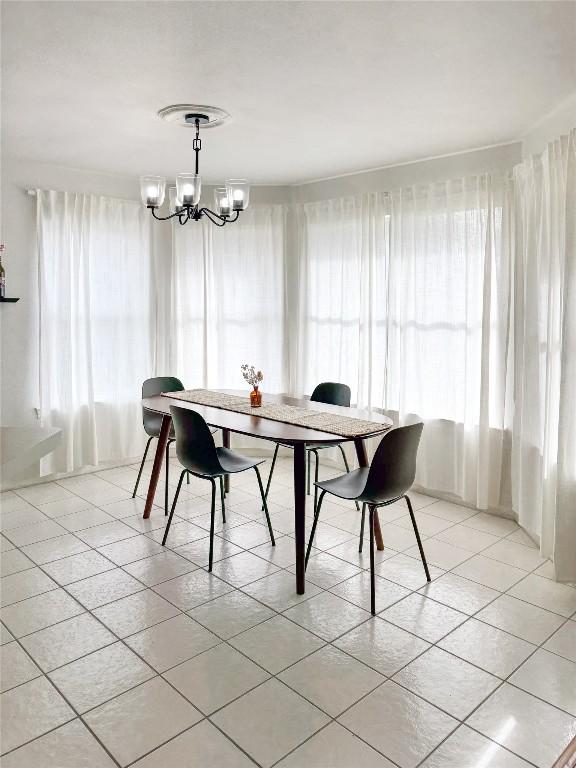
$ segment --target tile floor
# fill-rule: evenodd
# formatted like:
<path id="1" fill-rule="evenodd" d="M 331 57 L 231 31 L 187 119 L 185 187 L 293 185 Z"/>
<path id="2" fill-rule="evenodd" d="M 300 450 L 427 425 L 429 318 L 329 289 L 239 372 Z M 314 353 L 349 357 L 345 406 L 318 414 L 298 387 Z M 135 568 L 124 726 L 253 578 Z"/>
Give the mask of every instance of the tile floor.
<path id="1" fill-rule="evenodd" d="M 369 615 L 368 559 L 356 551 L 360 517 L 351 504 L 326 501 L 308 570 L 306 596 L 295 595 L 290 459 L 278 463 L 269 500 L 278 546 L 271 548 L 261 515 L 254 476 L 235 477 L 228 501 L 228 523 L 218 524 L 213 575 L 207 573 L 210 486 L 195 478 L 185 486 L 166 550 L 160 544 L 164 523 L 161 486 L 151 520 L 141 520 L 150 463 L 146 465 L 140 497 L 130 499 L 137 467 L 114 469 L 5 493 L 1 496 L 2 764 L 5 768 L 105 768 L 131 766 L 142 768 L 242 768 L 255 765 L 285 768 L 548 768 L 576 733 L 576 588 L 550 581 L 550 567 L 515 523 L 416 493 L 412 496 L 434 581 L 427 586 L 404 505 L 396 503 L 381 512 L 386 549 L 377 555 L 377 618 Z M 171 490 L 178 474 L 174 461 Z M 324 477 L 335 472 L 322 466 Z"/>

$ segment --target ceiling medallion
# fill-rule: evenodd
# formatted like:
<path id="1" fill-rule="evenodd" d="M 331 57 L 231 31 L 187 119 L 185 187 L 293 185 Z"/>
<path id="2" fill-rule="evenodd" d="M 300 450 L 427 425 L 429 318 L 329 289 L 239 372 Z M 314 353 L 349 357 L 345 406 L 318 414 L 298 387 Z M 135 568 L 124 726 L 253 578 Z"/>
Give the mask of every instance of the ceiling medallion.
<path id="1" fill-rule="evenodd" d="M 157 113 L 162 119 L 196 130 L 192 145 L 195 155 L 195 173 L 181 173 L 176 176 L 176 186 L 168 187 L 170 213 L 166 216 L 159 216 L 156 211 L 164 204 L 166 185 L 166 177 L 154 176 L 143 176 L 140 180 L 142 200 L 155 219 L 163 221 L 177 217 L 180 225 L 192 220 L 197 221 L 205 217 L 218 226 L 237 220 L 241 212 L 249 206 L 249 185 L 245 179 L 230 179 L 225 182 L 225 186 L 215 188 L 214 195 L 216 211 L 199 205 L 201 192 L 201 177 L 199 173 L 199 154 L 202 147 L 200 136 L 200 130 L 220 125 L 230 117 L 225 111 L 215 107 L 195 105 L 172 105 L 162 109 Z"/>

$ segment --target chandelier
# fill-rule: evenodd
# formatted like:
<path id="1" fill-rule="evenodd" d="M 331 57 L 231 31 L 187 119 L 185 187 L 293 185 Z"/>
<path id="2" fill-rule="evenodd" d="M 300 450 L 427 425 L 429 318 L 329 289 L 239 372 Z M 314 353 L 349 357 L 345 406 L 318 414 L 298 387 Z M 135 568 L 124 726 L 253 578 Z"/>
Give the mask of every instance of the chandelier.
<path id="1" fill-rule="evenodd" d="M 238 219 L 241 211 L 246 210 L 249 203 L 249 185 L 245 179 L 230 179 L 225 182 L 225 186 L 215 188 L 214 193 L 215 210 L 200 205 L 202 180 L 199 171 L 199 156 L 202 146 L 200 135 L 200 127 L 206 128 L 221 124 L 229 115 L 223 111 L 213 107 L 196 107 L 192 105 L 177 105 L 165 108 L 158 113 L 160 117 L 171 122 L 177 122 L 196 131 L 192 146 L 195 156 L 195 173 L 181 173 L 176 176 L 176 185 L 168 188 L 169 212 L 166 216 L 158 215 L 158 209 L 164 204 L 166 188 L 166 178 L 159 176 L 144 176 L 140 178 L 140 185 L 142 200 L 155 219 L 162 221 L 176 218 L 182 226 L 191 220 L 198 221 L 205 217 L 216 225 L 221 227 Z"/>

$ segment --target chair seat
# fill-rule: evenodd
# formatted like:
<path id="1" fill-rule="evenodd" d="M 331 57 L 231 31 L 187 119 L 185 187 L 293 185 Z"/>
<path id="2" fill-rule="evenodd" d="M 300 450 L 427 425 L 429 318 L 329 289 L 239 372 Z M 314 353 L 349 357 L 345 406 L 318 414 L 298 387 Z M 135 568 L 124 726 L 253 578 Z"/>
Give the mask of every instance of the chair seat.
<path id="1" fill-rule="evenodd" d="M 265 462 L 263 460 L 257 460 L 250 458 L 244 456 L 227 448 L 219 447 L 216 450 L 220 464 L 226 473 L 227 474 L 231 474 L 244 471 L 255 467 Z"/>
<path id="2" fill-rule="evenodd" d="M 362 467 L 342 475 L 316 484 L 321 489 L 343 499 L 355 500 L 360 498 L 366 485 L 369 469 L 368 467 Z"/>

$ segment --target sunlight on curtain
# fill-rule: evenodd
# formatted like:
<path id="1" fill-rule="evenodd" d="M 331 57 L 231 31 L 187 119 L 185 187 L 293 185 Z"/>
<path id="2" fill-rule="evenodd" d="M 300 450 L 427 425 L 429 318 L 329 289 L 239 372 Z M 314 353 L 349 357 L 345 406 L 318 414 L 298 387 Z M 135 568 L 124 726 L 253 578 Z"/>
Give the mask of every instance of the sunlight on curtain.
<path id="1" fill-rule="evenodd" d="M 37 190 L 37 216 L 40 287 L 40 325 L 41 415 L 43 424 L 62 428 L 63 432 L 61 446 L 43 462 L 43 472 L 65 472 L 104 461 L 137 455 L 142 445 L 141 412 L 137 394 L 152 365 L 152 341 L 151 326 L 153 311 L 149 233 L 146 211 L 138 203 L 89 195 Z"/>
<path id="2" fill-rule="evenodd" d="M 220 229 L 205 220 L 200 226 L 184 227 L 174 224 L 173 370 L 188 388 L 201 387 L 247 389 L 239 367 L 246 362 L 264 370 L 264 391 L 277 392 L 286 391 L 285 295 L 284 210 L 282 206 L 255 206 L 245 211 L 234 225 Z"/>

